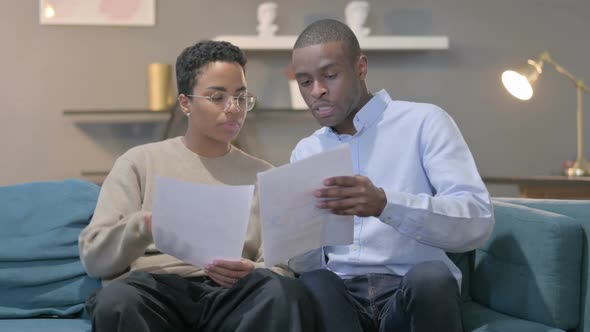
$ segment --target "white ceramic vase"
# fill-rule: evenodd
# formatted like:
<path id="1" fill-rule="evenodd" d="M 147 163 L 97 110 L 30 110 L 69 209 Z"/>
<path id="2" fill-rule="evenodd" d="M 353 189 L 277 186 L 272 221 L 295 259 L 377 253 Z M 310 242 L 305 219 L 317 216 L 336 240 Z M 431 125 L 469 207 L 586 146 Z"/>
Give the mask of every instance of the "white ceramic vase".
<path id="1" fill-rule="evenodd" d="M 291 100 L 291 105 L 292 109 L 297 110 L 304 110 L 308 109 L 308 108 L 299 90 L 298 82 L 295 80 L 289 80 L 289 84 Z"/>

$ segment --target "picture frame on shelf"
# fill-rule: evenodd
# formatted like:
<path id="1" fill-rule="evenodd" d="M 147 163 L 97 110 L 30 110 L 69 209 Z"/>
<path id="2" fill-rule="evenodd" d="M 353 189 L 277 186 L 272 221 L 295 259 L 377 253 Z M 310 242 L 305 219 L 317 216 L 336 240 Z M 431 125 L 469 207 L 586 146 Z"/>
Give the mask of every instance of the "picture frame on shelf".
<path id="1" fill-rule="evenodd" d="M 91 25 L 114 26 L 155 26 L 155 0 L 39 0 L 39 23 L 43 25 Z"/>

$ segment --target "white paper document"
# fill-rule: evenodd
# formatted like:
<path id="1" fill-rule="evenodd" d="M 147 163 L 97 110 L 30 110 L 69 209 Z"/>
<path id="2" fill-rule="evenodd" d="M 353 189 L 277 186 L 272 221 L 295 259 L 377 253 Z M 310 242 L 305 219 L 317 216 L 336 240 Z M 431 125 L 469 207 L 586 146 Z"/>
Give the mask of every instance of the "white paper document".
<path id="1" fill-rule="evenodd" d="M 251 206 L 253 197 L 254 185 L 238 186 L 196 184 L 157 176 L 155 181 L 152 216 L 152 229 L 155 246 L 162 252 L 170 255 L 192 265 L 203 268 L 205 264 L 210 263 L 215 259 L 240 260 L 251 212 Z"/>
<path id="2" fill-rule="evenodd" d="M 314 195 L 314 191 L 325 187 L 322 182 L 329 177 L 354 175 L 352 165 L 350 145 L 344 144 L 335 149 L 300 161 L 263 172 L 258 173 L 260 208 L 265 266 L 269 267 L 281 263 L 286 263 L 290 259 L 307 251 L 325 246 L 352 244 L 354 223 L 353 216 L 340 216 L 332 214 L 330 210 L 316 208 L 317 199 Z"/>

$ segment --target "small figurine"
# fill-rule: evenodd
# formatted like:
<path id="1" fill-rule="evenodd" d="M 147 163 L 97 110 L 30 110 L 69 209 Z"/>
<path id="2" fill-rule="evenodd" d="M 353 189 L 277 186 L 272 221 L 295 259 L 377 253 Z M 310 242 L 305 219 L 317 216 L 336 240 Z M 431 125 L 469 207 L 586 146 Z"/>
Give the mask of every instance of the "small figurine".
<path id="1" fill-rule="evenodd" d="M 348 3 L 345 9 L 345 15 L 346 23 L 351 29 L 359 39 L 368 36 L 371 30 L 370 28 L 364 26 L 366 20 L 368 15 L 369 9 L 369 1 L 352 1 Z"/>
<path id="2" fill-rule="evenodd" d="M 275 24 L 273 24 L 276 17 L 277 7 L 277 3 L 273 2 L 264 2 L 259 5 L 257 11 L 258 26 L 257 27 L 258 35 L 262 37 L 269 37 L 274 36 L 279 27 Z"/>

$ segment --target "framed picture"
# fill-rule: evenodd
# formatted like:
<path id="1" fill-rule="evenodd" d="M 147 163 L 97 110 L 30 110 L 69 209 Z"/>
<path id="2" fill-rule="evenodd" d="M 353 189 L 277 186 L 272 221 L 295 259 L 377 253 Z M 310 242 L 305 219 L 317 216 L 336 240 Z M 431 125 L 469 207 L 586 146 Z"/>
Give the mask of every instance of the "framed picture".
<path id="1" fill-rule="evenodd" d="M 100 25 L 123 26 L 151 26 L 155 25 L 155 0 L 39 0 L 39 14 L 40 24 L 59 25 Z"/>

